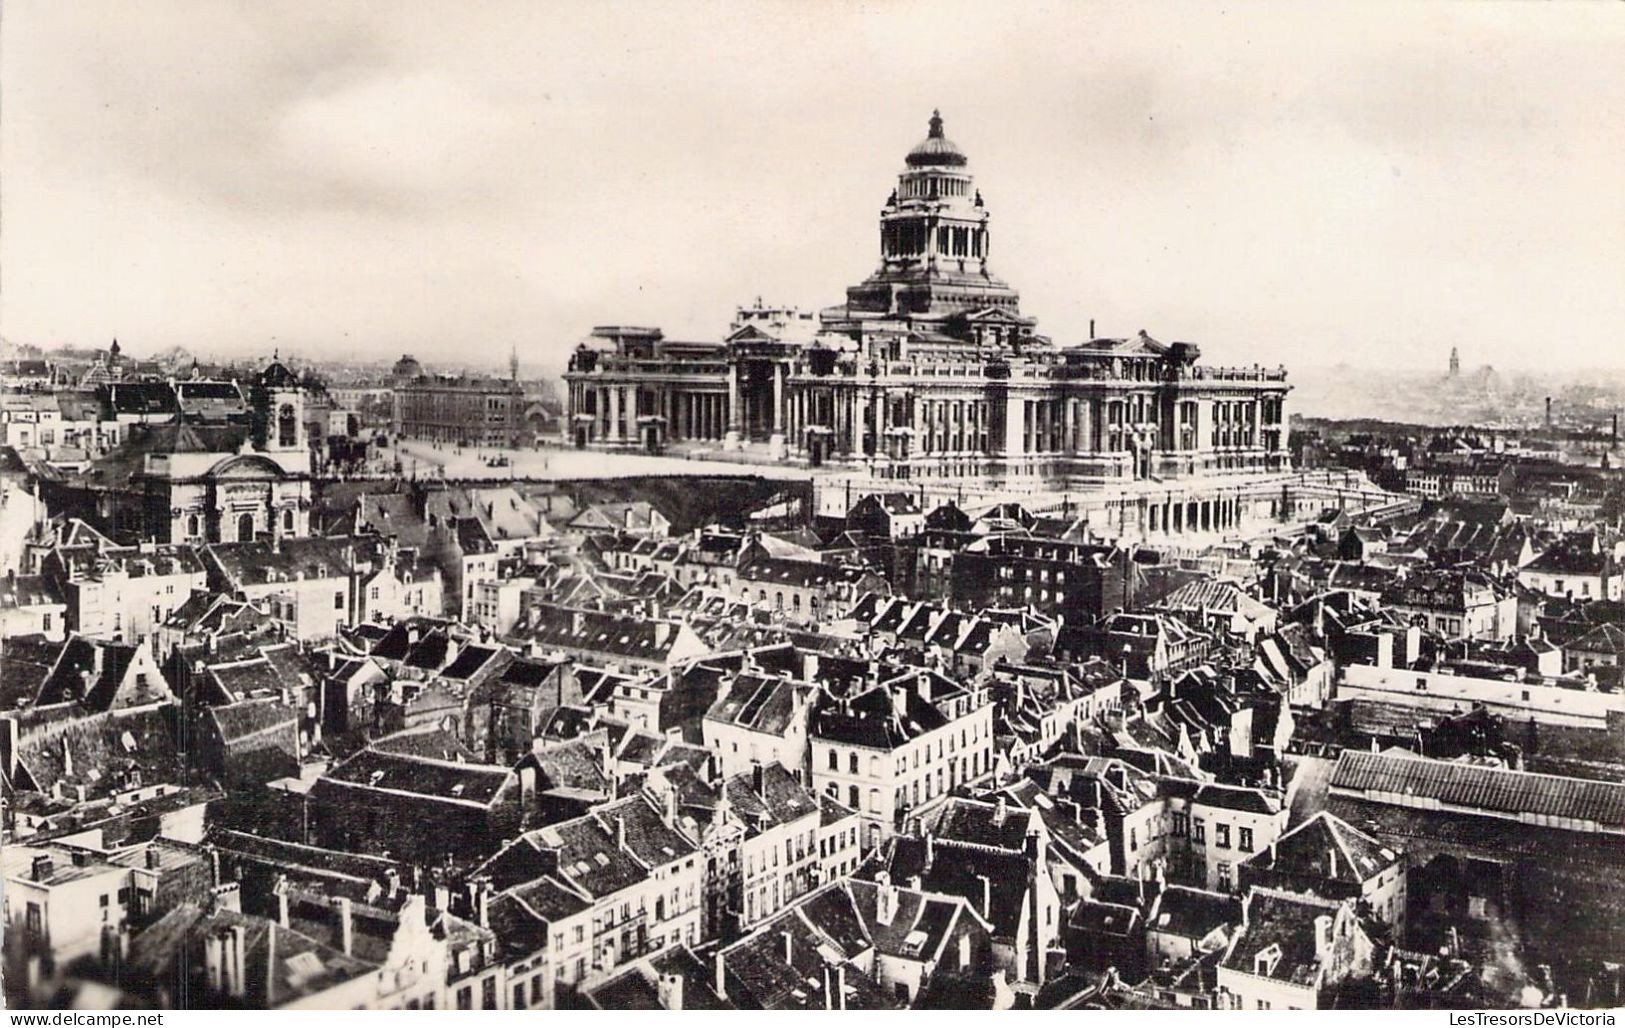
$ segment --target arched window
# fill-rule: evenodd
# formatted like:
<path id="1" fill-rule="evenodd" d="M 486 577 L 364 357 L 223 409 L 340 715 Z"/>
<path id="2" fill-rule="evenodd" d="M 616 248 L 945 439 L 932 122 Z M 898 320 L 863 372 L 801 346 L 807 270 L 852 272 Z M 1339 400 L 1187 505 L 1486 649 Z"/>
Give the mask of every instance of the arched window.
<path id="1" fill-rule="evenodd" d="M 857 786 L 849 786 L 848 805 L 855 811 L 860 809 L 859 796 L 859 790 Z"/>
<path id="2" fill-rule="evenodd" d="M 828 753 L 828 769 L 832 771 L 838 771 L 838 753 L 832 748 Z"/>
<path id="3" fill-rule="evenodd" d="M 291 447 L 297 445 L 297 422 L 293 404 L 284 404 L 279 408 L 278 419 L 278 445 L 282 447 Z"/>
<path id="4" fill-rule="evenodd" d="M 238 541 L 252 541 L 254 537 L 254 519 L 252 514 L 246 513 L 239 516 L 237 534 Z"/>
<path id="5" fill-rule="evenodd" d="M 186 532 L 189 537 L 195 537 L 200 535 L 201 527 L 201 521 L 199 515 L 193 514 L 188 516 L 186 524 Z"/>
<path id="6" fill-rule="evenodd" d="M 290 532 L 294 531 L 294 514 L 292 510 L 285 510 L 283 514 L 283 531 Z"/>
<path id="7" fill-rule="evenodd" d="M 849 773 L 855 775 L 859 773 L 859 762 L 858 755 L 854 752 L 849 755 Z"/>

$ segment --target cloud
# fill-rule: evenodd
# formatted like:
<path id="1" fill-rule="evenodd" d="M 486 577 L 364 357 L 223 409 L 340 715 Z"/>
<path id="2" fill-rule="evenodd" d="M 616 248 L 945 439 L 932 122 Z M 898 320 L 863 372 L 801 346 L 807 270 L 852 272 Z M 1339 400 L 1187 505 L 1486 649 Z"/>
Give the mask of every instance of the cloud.
<path id="1" fill-rule="evenodd" d="M 875 266 L 875 214 L 933 106 L 968 153 L 993 217 L 995 270 L 1018 287 L 1042 331 L 1071 342 L 1096 318 L 1102 330 L 1194 339 L 1217 358 L 1247 362 L 1443 360 L 1453 342 L 1472 363 L 1623 362 L 1602 347 L 1625 321 L 1625 139 L 1614 129 L 1625 117 L 1625 28 L 1610 8 L 1401 4 L 1011 5 L 992 18 L 981 4 L 478 3 L 76 3 L 12 0 L 0 38 L 1 321 L 9 338 L 86 342 L 117 334 L 136 349 L 182 345 L 225 353 L 283 347 L 478 360 L 518 343 L 529 365 L 560 362 L 591 324 L 621 320 L 661 324 L 671 336 L 718 336 L 737 303 L 755 295 L 812 308 L 831 303 Z M 1532 355 L 1529 338 L 1573 340 Z"/>
<path id="2" fill-rule="evenodd" d="M 507 185 L 514 138 L 524 122 L 516 113 L 493 102 L 474 89 L 436 72 L 414 72 L 402 75 L 373 76 L 329 92 L 298 98 L 280 113 L 270 149 L 287 174 L 305 182 L 316 194 L 344 196 L 384 207 L 419 209 L 450 203 L 481 203 Z"/>

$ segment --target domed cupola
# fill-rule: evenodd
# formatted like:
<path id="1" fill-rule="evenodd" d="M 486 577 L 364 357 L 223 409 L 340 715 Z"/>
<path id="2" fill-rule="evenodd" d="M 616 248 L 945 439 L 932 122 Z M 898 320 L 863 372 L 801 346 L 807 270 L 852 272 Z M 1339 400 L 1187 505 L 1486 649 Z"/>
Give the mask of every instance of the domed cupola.
<path id="1" fill-rule="evenodd" d="M 934 111 L 930 120 L 928 136 L 911 150 L 906 157 L 906 164 L 910 167 L 961 167 L 967 164 L 967 157 L 952 141 L 946 138 L 943 132 L 943 122 L 939 111 Z"/>
<path id="2" fill-rule="evenodd" d="M 272 360 L 260 373 L 257 380 L 260 386 L 267 389 L 298 389 L 300 384 L 298 377 L 281 361 L 278 356 L 274 356 Z"/>

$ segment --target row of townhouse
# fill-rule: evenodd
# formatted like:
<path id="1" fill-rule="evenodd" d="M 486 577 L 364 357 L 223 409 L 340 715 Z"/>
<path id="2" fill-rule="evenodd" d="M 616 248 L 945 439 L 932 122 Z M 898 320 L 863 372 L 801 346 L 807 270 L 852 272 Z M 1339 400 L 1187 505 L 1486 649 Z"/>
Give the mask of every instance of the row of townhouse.
<path id="1" fill-rule="evenodd" d="M 821 693 L 812 711 L 809 732 L 810 781 L 816 790 L 856 810 L 864 822 L 863 848 L 866 853 L 903 825 L 908 817 L 924 812 L 959 787 L 990 777 L 994 769 L 994 708 L 984 687 L 973 683 L 962 684 L 933 670 L 893 666 L 880 668 L 840 696 Z"/>

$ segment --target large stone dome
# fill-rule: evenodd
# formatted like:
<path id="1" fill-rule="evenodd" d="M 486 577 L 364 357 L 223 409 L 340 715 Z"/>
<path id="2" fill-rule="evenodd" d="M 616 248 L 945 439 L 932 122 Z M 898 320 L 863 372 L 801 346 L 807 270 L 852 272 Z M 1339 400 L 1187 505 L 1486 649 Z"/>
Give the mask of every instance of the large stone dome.
<path id="1" fill-rule="evenodd" d="M 958 146 L 944 136 L 942 119 L 939 111 L 934 111 L 929 123 L 929 132 L 927 137 L 913 148 L 906 157 L 906 163 L 912 167 L 949 166 L 958 167 L 967 164 L 967 158 Z"/>

